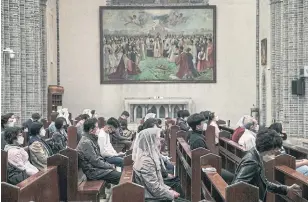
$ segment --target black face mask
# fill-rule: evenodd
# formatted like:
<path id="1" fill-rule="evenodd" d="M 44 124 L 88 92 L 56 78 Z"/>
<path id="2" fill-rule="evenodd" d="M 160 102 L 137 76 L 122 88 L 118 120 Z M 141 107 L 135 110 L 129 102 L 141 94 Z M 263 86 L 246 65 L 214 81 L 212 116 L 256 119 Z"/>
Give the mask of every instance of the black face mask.
<path id="1" fill-rule="evenodd" d="M 64 128 L 63 129 L 67 132 L 67 130 L 68 126 L 66 125 L 62 127 Z"/>

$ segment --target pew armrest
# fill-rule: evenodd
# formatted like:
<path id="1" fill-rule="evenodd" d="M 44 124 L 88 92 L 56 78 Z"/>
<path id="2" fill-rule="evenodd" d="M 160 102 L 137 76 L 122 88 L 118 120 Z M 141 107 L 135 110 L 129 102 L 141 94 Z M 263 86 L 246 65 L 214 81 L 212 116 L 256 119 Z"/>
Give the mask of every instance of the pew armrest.
<path id="1" fill-rule="evenodd" d="M 18 184 L 15 186 L 17 186 L 21 189 L 27 186 L 28 186 L 33 183 L 36 183 L 36 180 L 39 178 L 43 177 L 44 175 L 48 175 L 52 170 L 57 169 L 57 166 L 50 166 L 48 167 L 47 167 L 46 171 L 41 171 L 29 177 Z"/>
<path id="2" fill-rule="evenodd" d="M 221 197 L 225 199 L 226 197 L 226 187 L 228 186 L 227 184 L 219 174 L 215 172 L 216 173 L 209 173 L 205 172 L 205 173 L 210 181 L 211 181 L 212 186 L 215 188 L 220 195 Z"/>
<path id="3" fill-rule="evenodd" d="M 99 193 L 100 191 L 103 187 L 105 183 L 105 181 L 98 180 L 100 181 L 85 181 L 81 183 L 78 187 L 78 191 L 84 193 L 90 193 L 88 194 L 95 193 Z"/>

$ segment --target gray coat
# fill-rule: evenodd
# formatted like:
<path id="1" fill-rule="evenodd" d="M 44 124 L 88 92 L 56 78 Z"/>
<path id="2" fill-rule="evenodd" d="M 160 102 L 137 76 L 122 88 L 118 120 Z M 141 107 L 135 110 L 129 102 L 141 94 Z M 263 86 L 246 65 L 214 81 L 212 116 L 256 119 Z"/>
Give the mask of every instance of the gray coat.
<path id="1" fill-rule="evenodd" d="M 76 149 L 78 153 L 78 159 L 79 167 L 83 169 L 82 170 L 89 180 L 99 180 L 99 179 L 113 171 L 114 166 L 106 162 L 102 156 L 100 154 L 100 150 L 97 141 L 97 136 L 92 135 L 87 133 L 84 133 L 79 143 L 78 144 Z"/>
<path id="2" fill-rule="evenodd" d="M 170 187 L 164 184 L 163 178 L 160 170 L 157 170 L 154 162 L 150 157 L 146 156 L 142 156 L 140 160 L 141 163 L 142 161 L 142 166 L 140 170 L 135 170 L 134 168 L 134 181 L 138 184 L 145 187 L 145 197 L 146 199 L 155 200 L 173 200 L 173 196 L 170 192 Z"/>

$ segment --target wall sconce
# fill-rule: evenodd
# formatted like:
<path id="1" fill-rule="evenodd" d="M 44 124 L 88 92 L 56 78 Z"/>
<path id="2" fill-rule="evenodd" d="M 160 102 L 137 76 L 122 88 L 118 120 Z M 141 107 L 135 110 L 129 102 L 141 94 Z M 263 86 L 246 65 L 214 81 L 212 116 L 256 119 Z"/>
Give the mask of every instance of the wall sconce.
<path id="1" fill-rule="evenodd" d="M 7 55 L 10 55 L 8 56 L 12 59 L 15 58 L 16 51 L 15 53 L 11 48 L 7 48 L 3 50 L 3 53 Z"/>

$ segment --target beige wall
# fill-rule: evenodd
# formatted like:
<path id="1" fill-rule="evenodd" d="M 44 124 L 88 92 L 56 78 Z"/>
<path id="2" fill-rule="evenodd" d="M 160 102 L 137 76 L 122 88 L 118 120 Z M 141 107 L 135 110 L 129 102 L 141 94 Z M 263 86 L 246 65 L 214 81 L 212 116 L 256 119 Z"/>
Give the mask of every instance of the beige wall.
<path id="1" fill-rule="evenodd" d="M 260 109 L 262 112 L 262 75 L 265 75 L 266 86 L 266 124 L 269 125 L 272 123 L 272 101 L 271 96 L 272 98 L 271 77 L 271 48 L 270 43 L 271 45 L 271 32 L 270 27 L 271 29 L 270 19 L 271 15 L 270 10 L 270 6 L 268 2 L 269 1 L 264 1 L 260 0 L 260 31 L 259 29 L 260 36 L 259 34 L 260 40 L 260 55 L 261 53 L 261 40 L 265 38 L 267 38 L 267 65 L 262 67 L 261 62 L 261 56 L 260 59 L 260 87 L 261 109 Z"/>
<path id="2" fill-rule="evenodd" d="M 60 50 L 61 84 L 65 89 L 64 106 L 69 108 L 74 117 L 85 108 L 95 109 L 102 115 L 107 117 L 114 116 L 118 116 L 124 108 L 124 97 L 147 97 L 151 96 L 176 97 L 191 97 L 195 104 L 197 111 L 208 109 L 215 111 L 222 119 L 231 119 L 231 123 L 235 124 L 241 115 L 250 113 L 250 108 L 255 102 L 256 97 L 255 80 L 255 60 L 256 56 L 255 45 L 255 38 L 256 30 L 255 26 L 256 16 L 255 1 L 235 0 L 229 1 L 213 0 L 209 3 L 217 6 L 217 83 L 213 84 L 151 84 L 100 85 L 100 64 L 99 7 L 104 5 L 103 0 L 93 0 L 89 1 L 79 0 L 66 0 L 60 2 Z"/>
<path id="3" fill-rule="evenodd" d="M 56 85 L 57 83 L 57 32 L 56 11 L 56 0 L 48 0 L 47 3 L 46 15 L 47 33 L 47 85 Z"/>

